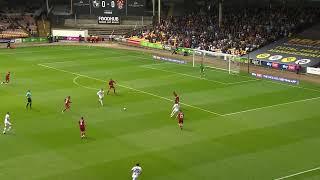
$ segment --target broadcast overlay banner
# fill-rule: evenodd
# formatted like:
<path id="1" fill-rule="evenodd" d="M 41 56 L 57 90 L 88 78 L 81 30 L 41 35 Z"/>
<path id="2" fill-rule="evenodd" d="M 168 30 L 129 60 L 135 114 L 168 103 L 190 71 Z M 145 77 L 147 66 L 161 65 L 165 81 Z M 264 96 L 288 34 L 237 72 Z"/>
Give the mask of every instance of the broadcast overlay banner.
<path id="1" fill-rule="evenodd" d="M 320 62 L 320 39 L 316 36 L 309 35 L 308 31 L 306 31 L 293 38 L 286 38 L 266 46 L 253 52 L 249 54 L 251 59 L 258 61 L 260 61 L 265 64 L 268 63 L 272 63 L 283 64 L 289 66 L 291 66 L 299 64 L 304 67 L 310 67 L 317 66 Z M 320 34 L 320 30 L 318 33 Z"/>
<path id="2" fill-rule="evenodd" d="M 146 6 L 146 0 L 73 0 L 72 3 L 73 8 L 75 13 L 79 15 L 85 15 L 94 14 L 97 16 L 143 16 L 145 12 Z"/>

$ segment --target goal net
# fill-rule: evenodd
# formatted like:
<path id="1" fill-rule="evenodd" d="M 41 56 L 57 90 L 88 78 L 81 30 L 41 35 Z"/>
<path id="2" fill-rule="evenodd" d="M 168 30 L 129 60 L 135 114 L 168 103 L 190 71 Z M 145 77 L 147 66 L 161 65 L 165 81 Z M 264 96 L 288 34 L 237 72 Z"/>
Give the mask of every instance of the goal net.
<path id="1" fill-rule="evenodd" d="M 235 73 L 239 73 L 240 71 L 240 65 L 239 61 L 236 61 L 240 58 L 239 57 L 234 55 L 222 53 L 200 50 L 194 50 L 193 53 L 193 67 L 198 67 L 202 64 L 206 67 L 228 72 L 230 74 Z"/>

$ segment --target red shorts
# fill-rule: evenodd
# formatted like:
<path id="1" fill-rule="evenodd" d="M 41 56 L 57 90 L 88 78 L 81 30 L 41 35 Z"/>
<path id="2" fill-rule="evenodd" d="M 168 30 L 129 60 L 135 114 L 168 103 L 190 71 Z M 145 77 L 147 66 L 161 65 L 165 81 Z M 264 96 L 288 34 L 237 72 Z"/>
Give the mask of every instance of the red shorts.
<path id="1" fill-rule="evenodd" d="M 70 104 L 65 104 L 65 108 L 68 109 L 70 108 Z"/>
<path id="2" fill-rule="evenodd" d="M 11 79 L 7 77 L 6 76 L 6 81 L 9 81 Z"/>
<path id="3" fill-rule="evenodd" d="M 85 126 L 80 126 L 80 131 L 83 132 L 85 131 Z"/>
<path id="4" fill-rule="evenodd" d="M 183 124 L 183 120 L 179 120 L 178 122 L 179 124 Z"/>

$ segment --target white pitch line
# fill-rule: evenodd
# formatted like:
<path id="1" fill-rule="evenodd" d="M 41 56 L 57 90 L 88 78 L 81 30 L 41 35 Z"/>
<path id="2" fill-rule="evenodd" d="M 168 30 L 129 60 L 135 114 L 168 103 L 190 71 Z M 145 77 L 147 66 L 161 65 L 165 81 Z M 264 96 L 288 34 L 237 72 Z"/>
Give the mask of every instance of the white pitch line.
<path id="1" fill-rule="evenodd" d="M 253 80 L 241 81 L 232 83 L 228 83 L 228 85 L 242 84 L 243 83 L 251 82 L 262 81 L 259 79 L 251 79 Z"/>
<path id="2" fill-rule="evenodd" d="M 238 74 L 230 74 L 229 71 L 229 70 L 221 68 L 209 66 L 204 66 L 207 68 L 209 68 L 209 70 L 216 71 L 217 72 L 215 69 L 222 71 L 225 73 L 228 73 L 229 75 L 234 75 L 238 76 Z M 237 71 L 233 71 L 231 70 L 232 73 L 239 73 Z"/>
<path id="3" fill-rule="evenodd" d="M 111 58 L 125 58 L 128 57 L 126 58 L 135 57 L 141 58 L 137 56 L 133 56 L 126 55 L 122 56 L 111 56 L 100 59 L 97 60 L 107 60 Z M 57 64 L 64 63 L 73 62 L 77 62 L 75 61 L 72 60 L 68 61 L 58 61 L 48 62 L 40 63 L 43 65 Z M 94 59 L 86 59 L 89 60 L 96 60 Z"/>
<path id="4" fill-rule="evenodd" d="M 268 80 L 264 80 L 264 82 L 273 83 L 273 84 L 277 84 L 285 86 L 289 86 L 289 87 L 301 89 L 308 90 L 316 92 L 320 92 L 320 90 L 309 88 L 304 87 L 295 85 L 285 84 L 287 83 L 276 82 Z M 218 69 L 220 68 L 216 68 L 214 67 L 208 66 L 209 68 L 209 70 L 218 72 L 227 73 L 229 73 L 224 71 L 218 70 L 220 71 L 218 71 L 214 69 Z M 236 74 L 230 74 L 233 75 L 238 76 L 250 79 L 254 79 L 251 81 L 253 81 L 257 78 L 254 78 L 247 76 Z M 137 57 L 141 59 L 153 59 L 151 58 L 145 58 L 137 56 L 133 56 L 133 57 Z M 235 83 L 232 84 L 237 84 L 241 82 L 237 82 Z M 181 64 L 180 65 L 186 66 L 188 65 Z M 146 67 L 146 68 L 149 66 L 140 66 L 142 67 Z M 157 63 L 157 65 L 161 64 L 163 63 Z M 261 82 L 261 79 L 257 79 L 258 81 L 260 80 Z M 169 64 L 173 64 L 171 63 L 166 63 Z M 246 82 L 247 81 L 242 81 L 242 82 Z"/>
<path id="5" fill-rule="evenodd" d="M 315 168 L 303 171 L 293 174 L 278 178 L 274 179 L 275 180 L 281 180 L 290 178 L 296 176 L 310 172 L 318 170 L 320 170 L 320 167 L 317 167 Z"/>
<path id="6" fill-rule="evenodd" d="M 213 114 L 220 116 L 227 116 L 249 112 L 264 109 L 269 108 L 286 105 L 295 103 L 309 101 L 317 99 L 320 99 L 320 97 L 314 97 L 316 98 L 311 98 L 307 99 L 294 101 L 290 102 L 277 104 L 263 107 L 251 109 L 246 110 L 232 113 L 224 114 L 222 114 L 207 110 L 202 108 L 187 104 L 183 103 L 180 104 L 182 104 L 189 107 Z M 98 81 L 105 82 L 105 80 L 103 80 L 85 75 L 80 74 L 69 71 L 64 70 L 49 66 L 41 64 L 37 64 L 40 66 L 59 71 L 71 74 L 78 76 L 85 77 L 91 79 L 93 79 Z M 128 89 L 145 94 L 169 101 L 173 101 L 168 98 L 167 98 L 160 96 L 144 91 L 130 87 L 118 84 L 118 86 Z"/>
<path id="7" fill-rule="evenodd" d="M 139 66 L 145 68 L 150 69 L 166 72 L 175 74 L 179 74 L 180 75 L 194 78 L 206 81 L 218 83 L 226 85 L 232 85 L 244 83 L 249 82 L 260 81 L 260 79 L 254 79 L 245 81 L 241 81 L 233 83 L 227 83 L 219 81 L 212 80 L 203 78 L 196 76 L 191 75 L 183 73 L 181 73 L 173 71 L 166 70 L 152 67 L 148 66 Z"/>
<path id="8" fill-rule="evenodd" d="M 76 62 L 74 61 L 58 61 L 54 62 L 47 62 L 42 64 L 59 64 L 71 62 Z"/>
<path id="9" fill-rule="evenodd" d="M 38 65 L 49 69 L 53 69 L 58 71 L 67 73 L 75 75 L 81 77 L 85 77 L 89 79 L 93 79 L 98 81 L 105 82 L 105 80 L 100 79 L 96 78 L 81 74 L 57 68 L 41 64 L 38 64 Z M 172 100 L 168 98 L 164 97 L 151 93 L 137 89 L 127 86 L 118 84 L 118 86 L 128 89 L 145 94 L 162 99 L 172 102 Z M 198 107 L 184 103 L 181 103 L 182 105 L 196 109 L 212 114 L 220 116 L 222 116 L 223 115 L 212 111 L 211 111 Z"/>
<path id="10" fill-rule="evenodd" d="M 268 106 L 261 107 L 252 109 L 250 109 L 242 111 L 231 113 L 225 114 L 221 116 L 228 116 L 232 115 L 239 114 L 243 113 L 248 112 L 259 110 L 269 108 L 280 106 L 291 104 L 296 103 L 309 101 L 313 100 L 320 99 L 320 95 L 319 97 L 317 97 L 306 99 L 301 100 L 293 101 L 290 102 L 277 104 Z"/>
<path id="11" fill-rule="evenodd" d="M 80 76 L 76 76 L 73 80 L 73 83 L 79 86 L 80 87 L 92 90 L 99 90 L 99 89 L 86 86 L 84 86 L 78 83 L 77 80 Z"/>
<path id="12" fill-rule="evenodd" d="M 29 51 L 20 51 L 8 52 L 4 52 L 2 53 L 9 54 L 30 54 L 34 53 L 45 52 L 42 50 L 36 50 L 30 51 L 30 49 L 27 50 Z M 65 51 L 74 51 L 74 49 L 70 49 L 64 48 L 62 49 L 50 49 L 49 51 L 45 51 L 48 52 Z M 79 49 L 87 50 L 87 48 L 81 48 Z M 39 47 L 49 47 L 47 46 L 36 46 Z M 28 48 L 26 47 L 19 47 L 22 48 Z M 0 55 L 2 52 L 3 51 L 0 51 Z M 25 49 L 20 49 L 23 50 Z"/>
<path id="13" fill-rule="evenodd" d="M 165 70 L 151 67 L 143 66 L 143 68 L 151 69 L 165 72 L 177 74 L 184 76 L 190 77 L 202 80 L 204 80 L 217 83 L 226 85 L 229 83 L 226 83 L 218 81 L 206 79 L 200 77 L 187 74 L 175 72 L 173 71 Z"/>
<path id="14" fill-rule="evenodd" d="M 296 88 L 307 90 L 313 91 L 316 92 L 320 92 L 320 90 L 309 88 L 304 87 L 296 85 L 292 85 L 285 83 L 277 82 L 269 80 L 265 80 L 265 82 L 267 82 L 275 84 L 283 85 L 291 87 Z"/>

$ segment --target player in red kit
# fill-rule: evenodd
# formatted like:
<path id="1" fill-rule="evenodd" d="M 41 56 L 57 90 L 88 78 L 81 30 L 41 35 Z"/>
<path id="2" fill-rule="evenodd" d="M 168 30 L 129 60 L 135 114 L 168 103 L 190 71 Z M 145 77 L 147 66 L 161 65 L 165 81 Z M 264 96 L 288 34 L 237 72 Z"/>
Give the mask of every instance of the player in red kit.
<path id="1" fill-rule="evenodd" d="M 178 122 L 178 124 L 181 130 L 183 129 L 183 125 L 184 115 L 182 111 L 180 110 L 177 116 Z"/>
<path id="2" fill-rule="evenodd" d="M 110 79 L 108 83 L 109 87 L 107 94 L 107 96 L 112 88 L 114 93 L 115 95 L 116 93 L 114 84 L 115 86 L 116 82 L 112 79 Z"/>
<path id="3" fill-rule="evenodd" d="M 80 134 L 81 138 L 85 138 L 85 125 L 86 127 L 85 122 L 83 117 L 82 116 L 79 122 Z"/>
<path id="4" fill-rule="evenodd" d="M 5 77 L 5 81 L 1 83 L 4 84 L 8 84 L 10 81 L 10 72 L 8 72 Z"/>
<path id="5" fill-rule="evenodd" d="M 71 101 L 71 97 L 69 96 L 65 99 L 64 106 L 65 104 L 65 109 L 61 112 L 64 112 L 69 109 L 70 109 L 70 106 L 72 102 Z"/>
<path id="6" fill-rule="evenodd" d="M 175 101 L 174 99 L 175 103 L 175 104 L 179 104 L 180 103 L 180 99 L 176 92 L 174 90 L 173 94 L 175 97 Z"/>

